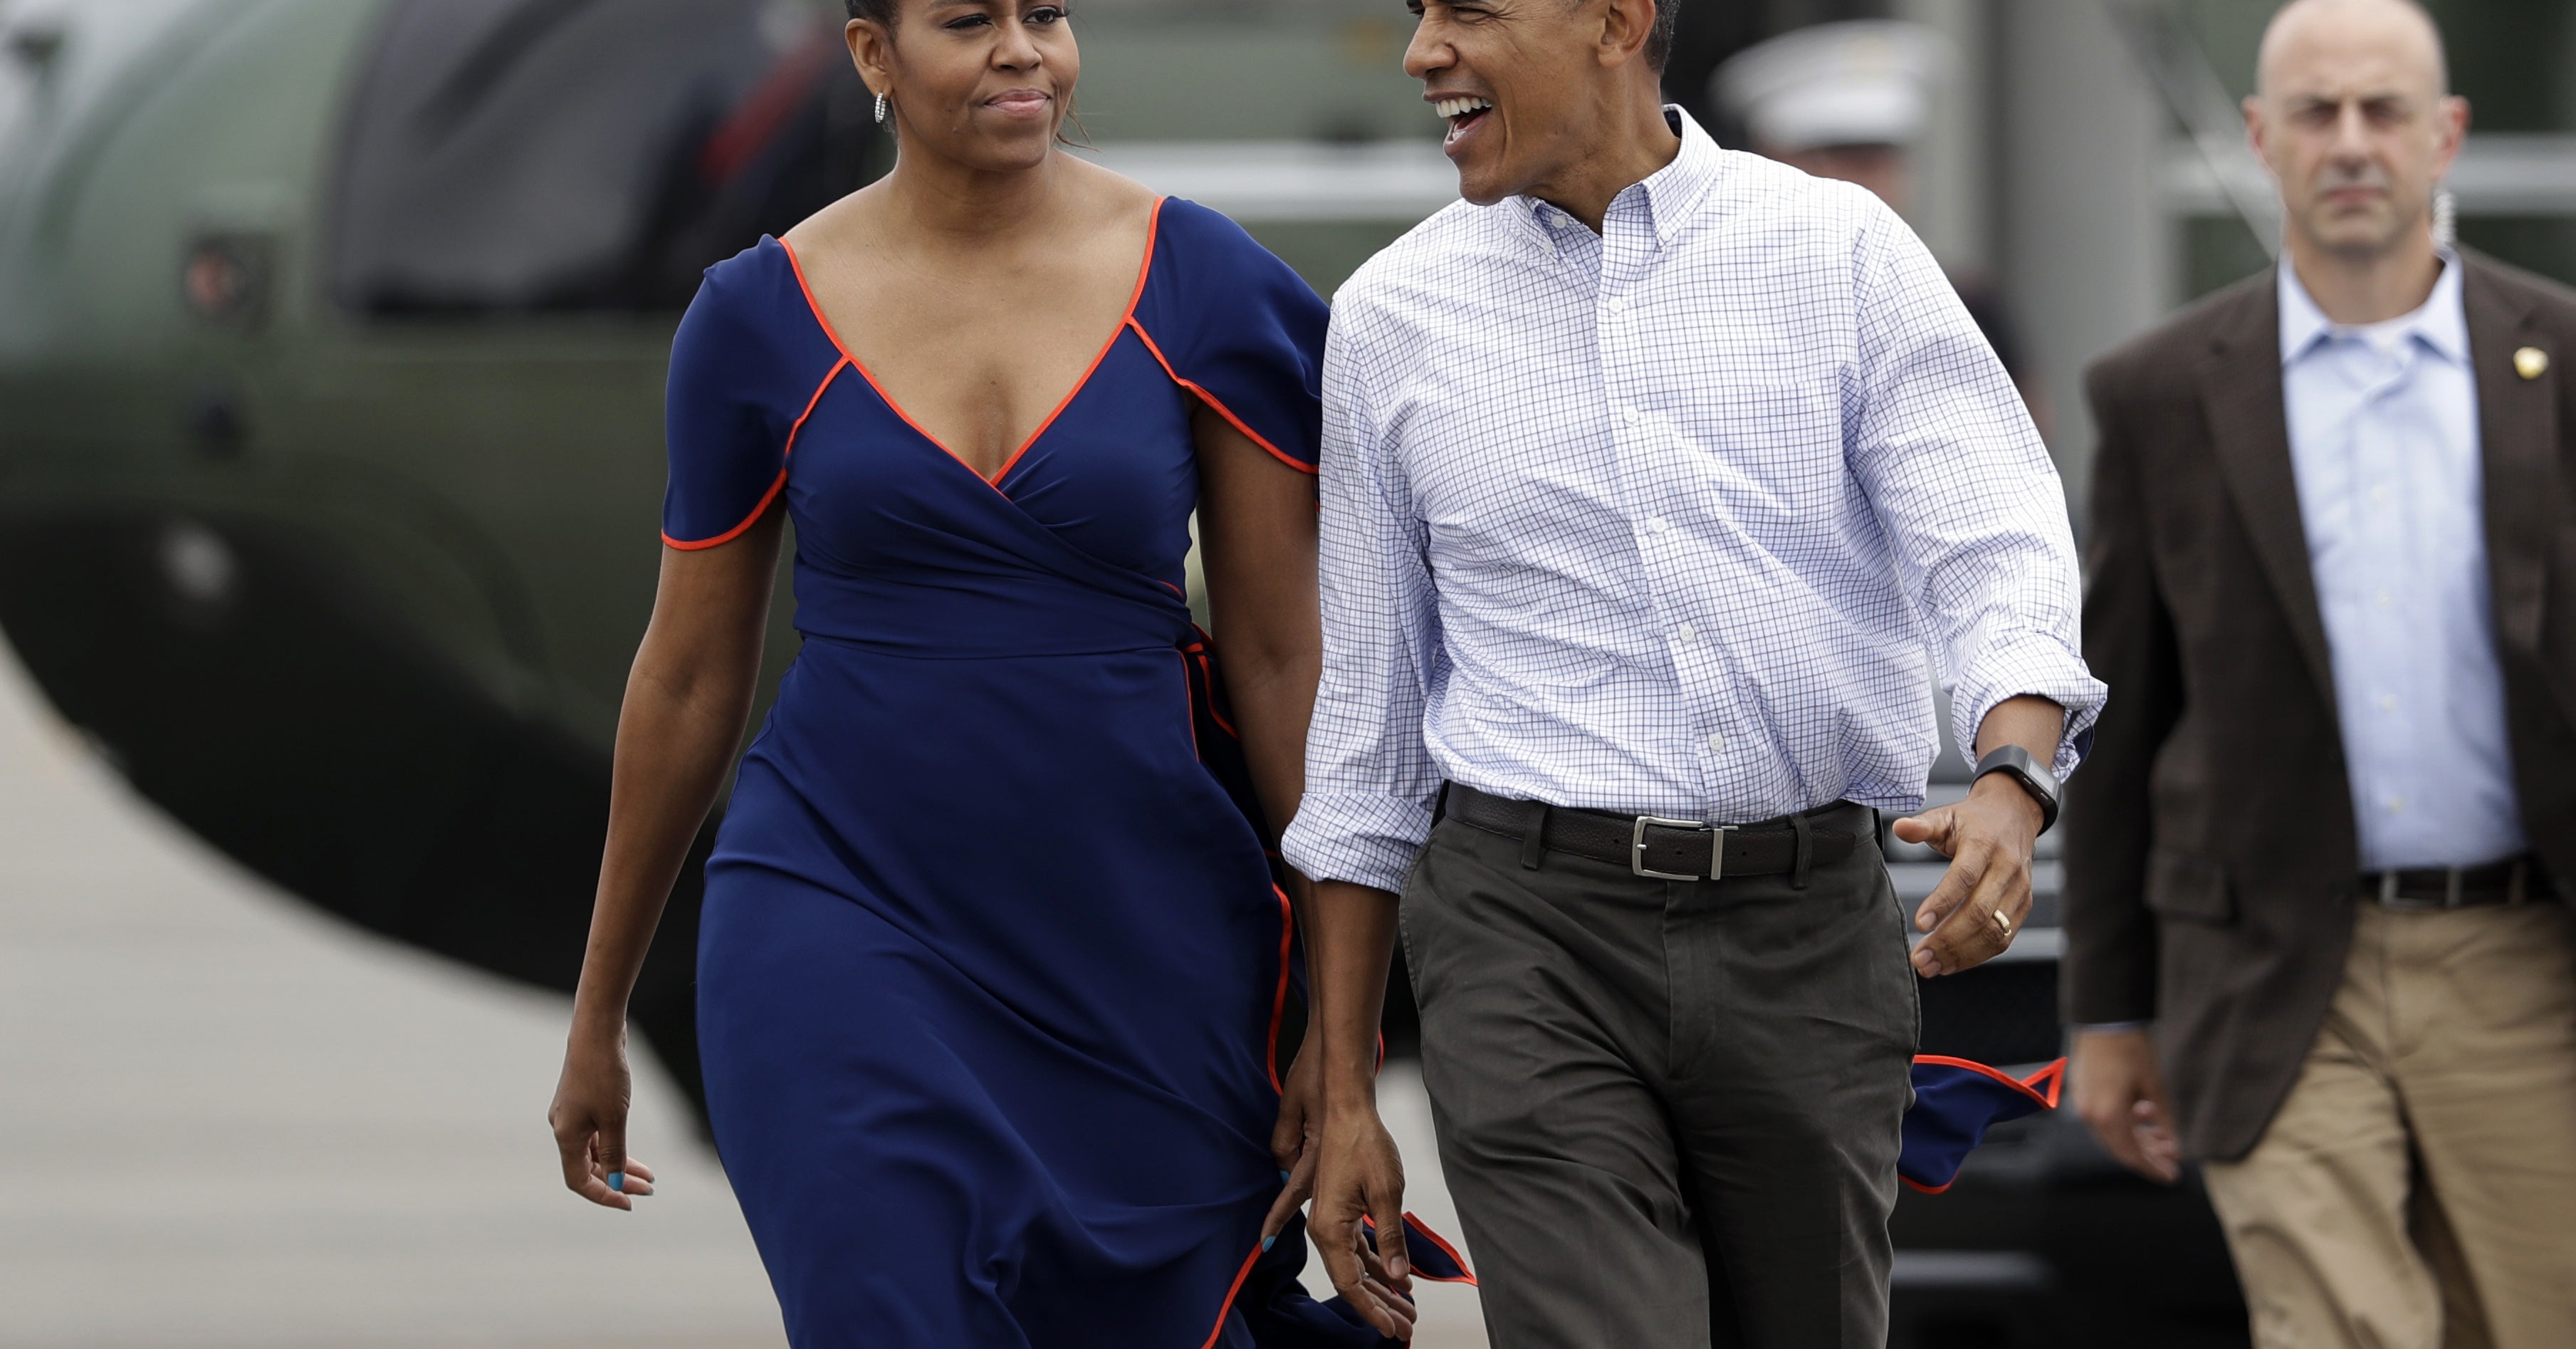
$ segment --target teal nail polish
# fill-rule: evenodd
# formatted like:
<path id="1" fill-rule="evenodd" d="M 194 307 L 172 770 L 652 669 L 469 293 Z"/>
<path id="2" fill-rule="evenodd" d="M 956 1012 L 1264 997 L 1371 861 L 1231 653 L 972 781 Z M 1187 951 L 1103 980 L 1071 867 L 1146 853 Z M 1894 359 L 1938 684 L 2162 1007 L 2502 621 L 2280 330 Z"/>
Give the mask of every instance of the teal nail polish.
<path id="1" fill-rule="evenodd" d="M 1280 1178 L 1284 1183 L 1293 1179 L 1292 1172 L 1282 1169 L 1279 1173 Z"/>
<path id="2" fill-rule="evenodd" d="M 1261 1249 L 1265 1254 L 1271 1250 L 1277 1239 L 1276 1234 L 1262 1238 Z"/>
<path id="3" fill-rule="evenodd" d="M 625 1184 L 625 1173 L 620 1171 L 608 1173 L 607 1182 L 612 1191 L 622 1192 Z"/>

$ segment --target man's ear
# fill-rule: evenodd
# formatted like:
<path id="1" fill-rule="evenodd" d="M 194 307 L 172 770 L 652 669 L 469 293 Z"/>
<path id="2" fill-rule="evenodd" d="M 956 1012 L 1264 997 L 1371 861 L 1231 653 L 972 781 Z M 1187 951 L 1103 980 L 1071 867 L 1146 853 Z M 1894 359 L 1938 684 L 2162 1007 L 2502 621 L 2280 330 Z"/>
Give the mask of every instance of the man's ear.
<path id="1" fill-rule="evenodd" d="M 1658 0 L 1592 0 L 1600 6 L 1600 36 L 1597 57 L 1603 67 L 1617 67 L 1637 58 L 1651 38 L 1657 16 Z"/>
<path id="2" fill-rule="evenodd" d="M 2447 95 L 2441 100 L 2437 111 L 2444 137 L 2444 147 L 2437 176 L 2447 177 L 2468 132 L 2471 122 L 2471 109 L 2467 98 L 2457 95 Z"/>

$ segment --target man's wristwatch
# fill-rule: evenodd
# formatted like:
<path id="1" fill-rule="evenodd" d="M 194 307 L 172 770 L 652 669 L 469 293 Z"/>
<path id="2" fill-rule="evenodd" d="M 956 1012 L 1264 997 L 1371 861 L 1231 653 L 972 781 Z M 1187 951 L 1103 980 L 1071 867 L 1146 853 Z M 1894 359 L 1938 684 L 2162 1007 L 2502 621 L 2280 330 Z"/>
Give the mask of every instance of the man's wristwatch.
<path id="1" fill-rule="evenodd" d="M 1981 780 L 1989 774 L 2001 773 L 2009 776 L 2038 803 L 2042 812 L 2041 834 L 2052 827 L 2059 815 L 2061 795 L 2059 783 L 2053 773 L 2026 750 L 2017 745 L 2003 745 L 1989 752 L 1978 761 L 1973 780 Z"/>

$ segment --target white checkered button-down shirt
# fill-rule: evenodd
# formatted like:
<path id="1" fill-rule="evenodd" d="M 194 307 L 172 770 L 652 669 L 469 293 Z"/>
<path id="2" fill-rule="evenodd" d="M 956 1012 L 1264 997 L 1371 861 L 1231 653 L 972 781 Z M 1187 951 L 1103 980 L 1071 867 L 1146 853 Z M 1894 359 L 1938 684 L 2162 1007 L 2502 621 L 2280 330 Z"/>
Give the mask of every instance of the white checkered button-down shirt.
<path id="1" fill-rule="evenodd" d="M 1674 108 L 1684 143 L 1675 162 L 1613 201 L 1600 235 L 1536 199 L 1445 209 L 1363 267 L 1337 295 L 1325 371 L 1322 573 L 1325 666 L 1309 742 L 1307 794 L 1284 845 L 1307 875 L 1397 890 L 1430 829 L 1432 800 L 1443 776 L 1496 794 L 1576 807 L 1732 824 L 1841 801 L 1919 810 L 1937 741 L 1928 662 L 1939 652 L 1963 745 L 1998 701 L 2036 693 L 2070 709 L 2056 768 L 2069 773 L 2105 695 L 2079 659 L 2079 581 L 2060 485 L 2015 389 L 1936 264 L 1902 221 L 1867 192 L 1719 148 Z"/>

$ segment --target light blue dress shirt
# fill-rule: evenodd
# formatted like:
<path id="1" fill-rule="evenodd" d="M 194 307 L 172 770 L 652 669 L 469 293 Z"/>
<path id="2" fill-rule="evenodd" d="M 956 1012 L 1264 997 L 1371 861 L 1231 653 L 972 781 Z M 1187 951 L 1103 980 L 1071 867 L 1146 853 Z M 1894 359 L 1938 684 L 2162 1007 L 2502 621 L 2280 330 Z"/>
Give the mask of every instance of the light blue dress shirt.
<path id="1" fill-rule="evenodd" d="M 1939 738 L 1929 684 L 1937 667 L 1963 744 L 1997 703 L 2025 693 L 2057 701 L 2069 716 L 2055 766 L 2069 773 L 2106 694 L 2081 661 L 2079 577 L 2059 479 L 2013 385 L 1937 265 L 1905 224 L 1869 192 L 1719 147 L 1676 108 L 1673 163 L 1616 195 L 1597 233 L 1533 197 L 1444 209 L 1367 264 L 1337 293 L 1323 379 L 1321 586 L 1324 664 L 1310 733 L 1304 802 L 1283 843 L 1287 860 L 1308 875 L 1399 891 L 1429 831 L 1440 780 L 1562 807 L 1728 823 L 1754 822 L 1841 800 L 1907 813 L 1920 807 Z"/>
<path id="2" fill-rule="evenodd" d="M 2364 871 L 2475 865 L 2514 855 L 2526 847 L 2512 775 L 2486 561 L 2478 407 L 2458 262 L 2449 257 L 2425 306 L 2401 318 L 2363 327 L 2337 326 L 2317 307 L 2286 260 L 2278 272 L 2284 395 L 2293 470 L 2330 658 Z"/>

